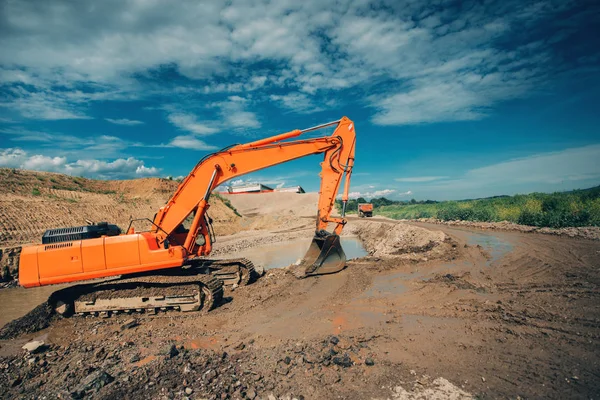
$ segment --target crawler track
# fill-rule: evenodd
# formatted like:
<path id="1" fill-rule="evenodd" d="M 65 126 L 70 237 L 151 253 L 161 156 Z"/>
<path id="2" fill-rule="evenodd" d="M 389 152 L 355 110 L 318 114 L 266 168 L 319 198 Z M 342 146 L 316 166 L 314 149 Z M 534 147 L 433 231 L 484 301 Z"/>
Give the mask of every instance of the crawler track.
<path id="1" fill-rule="evenodd" d="M 219 279 L 225 285 L 235 285 L 244 286 L 253 282 L 257 279 L 258 275 L 255 270 L 254 265 L 250 260 L 244 258 L 234 259 L 225 259 L 219 260 L 198 258 L 192 260 L 192 265 L 196 268 Z"/>
<path id="2" fill-rule="evenodd" d="M 221 281 L 210 275 L 199 274 L 193 269 L 179 269 L 175 271 L 158 271 L 164 273 L 159 275 L 131 276 L 108 280 L 96 283 L 83 284 L 57 291 L 51 296 L 50 301 L 56 312 L 64 316 L 79 315 L 91 315 L 108 317 L 112 314 L 142 312 L 154 314 L 159 311 L 176 310 L 184 312 L 189 311 L 209 311 L 221 302 L 223 295 L 223 285 Z"/>

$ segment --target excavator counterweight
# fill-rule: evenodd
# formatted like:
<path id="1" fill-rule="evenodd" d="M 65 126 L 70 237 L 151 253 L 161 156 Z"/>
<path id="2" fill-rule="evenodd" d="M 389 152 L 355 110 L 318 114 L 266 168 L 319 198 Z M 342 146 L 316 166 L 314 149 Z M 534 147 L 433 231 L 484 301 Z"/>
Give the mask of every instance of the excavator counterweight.
<path id="1" fill-rule="evenodd" d="M 123 312 L 176 308 L 183 311 L 210 308 L 222 297 L 222 284 L 245 285 L 257 278 L 252 263 L 246 259 L 223 260 L 209 259 L 214 239 L 211 220 L 206 213 L 211 193 L 215 188 L 233 178 L 310 155 L 322 154 L 320 192 L 314 240 L 299 268 L 294 271 L 296 276 L 303 277 L 337 272 L 345 267 L 346 257 L 341 245 L 339 236 L 346 222 L 344 217 L 355 153 L 355 136 L 354 123 L 344 116 L 339 120 L 302 130 L 296 130 L 245 144 L 234 145 L 204 157 L 181 183 L 166 205 L 159 209 L 148 231 L 137 232 L 131 226 L 122 234 L 119 227 L 105 223 L 96 225 L 48 230 L 44 235 L 43 244 L 24 247 L 20 257 L 19 281 L 22 286 L 29 287 L 72 282 L 81 282 L 72 289 L 59 291 L 52 298 L 60 314 Z M 331 213 L 343 178 L 344 182 L 342 217 L 333 217 Z M 301 134 L 335 125 L 332 135 L 302 139 Z M 334 224 L 333 231 L 327 231 L 330 224 Z M 100 279 L 104 281 L 86 282 Z"/>

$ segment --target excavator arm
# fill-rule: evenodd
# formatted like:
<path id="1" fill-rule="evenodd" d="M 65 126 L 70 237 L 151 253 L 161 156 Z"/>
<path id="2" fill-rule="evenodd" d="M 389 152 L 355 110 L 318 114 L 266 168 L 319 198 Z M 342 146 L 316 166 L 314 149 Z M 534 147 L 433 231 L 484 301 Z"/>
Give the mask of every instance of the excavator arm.
<path id="1" fill-rule="evenodd" d="M 209 205 L 208 201 L 211 192 L 218 186 L 236 177 L 309 155 L 324 154 L 324 159 L 322 163 L 320 192 L 316 225 L 315 241 L 330 237 L 337 237 L 337 243 L 328 247 L 338 248 L 342 252 L 338 236 L 346 222 L 344 216 L 355 152 L 355 134 L 353 122 L 344 116 L 341 120 L 303 130 L 296 130 L 269 138 L 245 144 L 233 146 L 212 154 L 201 160 L 186 178 L 181 183 L 176 192 L 156 216 L 154 221 L 155 231 L 160 244 L 174 239 L 174 233 L 181 230 L 180 226 L 190 214 L 195 215 L 183 243 L 177 243 L 185 248 L 190 256 L 204 256 L 209 254 L 211 250 L 210 232 L 205 216 Z M 338 125 L 331 136 L 289 141 L 284 140 L 297 137 L 307 132 L 334 125 Z M 333 218 L 331 214 L 344 173 L 346 177 L 342 199 L 344 205 L 341 218 Z M 336 223 L 332 235 L 327 232 L 329 223 Z M 198 246 L 197 239 L 200 235 L 204 237 L 202 244 Z"/>

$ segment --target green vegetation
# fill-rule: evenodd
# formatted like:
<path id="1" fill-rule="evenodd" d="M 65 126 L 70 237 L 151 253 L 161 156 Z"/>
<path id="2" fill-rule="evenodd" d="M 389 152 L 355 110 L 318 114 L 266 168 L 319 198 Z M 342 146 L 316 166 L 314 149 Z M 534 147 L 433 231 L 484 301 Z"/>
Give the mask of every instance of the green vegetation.
<path id="1" fill-rule="evenodd" d="M 565 192 L 559 192 L 550 194 L 534 193 L 526 195 L 504 196 L 472 200 L 438 202 L 429 200 L 425 201 L 417 201 L 413 200 L 406 202 L 393 201 L 383 198 L 370 200 L 374 207 L 374 215 L 381 215 L 396 219 L 436 218 L 442 220 L 465 220 L 470 221 L 493 222 L 507 221 L 530 226 L 559 228 L 564 227 L 593 226 L 600 226 L 600 186 L 588 189 Z M 357 202 L 367 202 L 364 198 L 348 201 L 347 209 L 349 213 L 357 213 Z M 338 201 L 338 209 L 342 203 Z"/>
<path id="2" fill-rule="evenodd" d="M 38 189 L 40 188 L 34 187 L 32 190 L 32 195 L 35 196 L 40 196 L 41 194 L 40 190 Z"/>
<path id="3" fill-rule="evenodd" d="M 214 196 L 219 199 L 238 216 L 240 217 L 242 216 L 237 210 L 231 203 L 229 200 L 223 197 L 217 193 L 213 193 L 210 195 Z"/>

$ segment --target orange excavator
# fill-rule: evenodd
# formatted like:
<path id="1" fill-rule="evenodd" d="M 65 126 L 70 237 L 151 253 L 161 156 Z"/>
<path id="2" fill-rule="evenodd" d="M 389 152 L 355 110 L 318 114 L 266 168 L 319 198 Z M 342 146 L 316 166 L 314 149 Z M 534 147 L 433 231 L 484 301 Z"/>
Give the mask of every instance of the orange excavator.
<path id="1" fill-rule="evenodd" d="M 353 122 L 346 117 L 339 120 L 302 130 L 297 130 L 249 143 L 230 146 L 203 158 L 183 181 L 165 206 L 161 207 L 153 221 L 147 220 L 151 229 L 137 233 L 131 224 L 124 235 L 118 226 L 105 223 L 78 227 L 53 229 L 45 232 L 41 245 L 23 247 L 20 258 L 19 281 L 22 286 L 29 287 L 74 282 L 80 283 L 53 293 L 49 301 L 56 311 L 64 316 L 93 314 L 106 316 L 112 313 L 176 309 L 182 311 L 209 310 L 223 298 L 223 284 L 244 285 L 256 278 L 252 263 L 245 259 L 208 259 L 215 238 L 211 220 L 207 213 L 211 192 L 218 186 L 233 178 L 308 155 L 323 154 L 320 193 L 314 238 L 303 260 L 292 272 L 299 278 L 337 272 L 345 267 L 346 257 L 340 243 L 340 234 L 346 222 L 344 217 L 355 151 L 355 131 Z M 302 134 L 335 125 L 335 131 L 329 136 L 291 140 Z M 331 213 L 342 180 L 345 176 L 341 217 L 333 217 Z M 336 224 L 331 232 L 327 231 L 329 224 Z"/>

